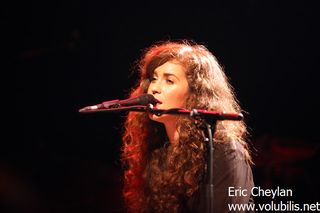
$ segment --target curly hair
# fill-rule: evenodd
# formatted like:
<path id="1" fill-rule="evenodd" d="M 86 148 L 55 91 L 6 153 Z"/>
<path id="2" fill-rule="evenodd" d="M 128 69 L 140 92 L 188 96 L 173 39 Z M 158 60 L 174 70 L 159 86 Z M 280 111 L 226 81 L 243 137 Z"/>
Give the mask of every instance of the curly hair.
<path id="1" fill-rule="evenodd" d="M 202 132 L 196 127 L 191 119 L 185 116 L 180 116 L 177 123 L 177 130 L 179 134 L 179 143 L 168 145 L 164 124 L 150 120 L 146 112 L 130 112 L 126 119 L 124 127 L 122 154 L 122 160 L 125 166 L 123 195 L 129 212 L 178 212 L 181 200 L 190 198 L 199 188 L 199 184 L 205 169 L 205 146 Z M 185 69 L 190 92 L 186 102 L 186 109 L 203 109 L 217 111 L 240 113 L 241 109 L 233 91 L 222 68 L 215 57 L 207 48 L 192 41 L 182 40 L 178 41 L 164 41 L 156 43 L 147 49 L 137 64 L 140 74 L 139 82 L 130 93 L 130 97 L 138 96 L 147 92 L 154 70 L 166 62 L 174 60 L 179 62 Z M 251 163 L 251 159 L 246 140 L 247 130 L 244 121 L 218 121 L 214 137 L 216 143 L 226 143 L 232 140 L 238 142 L 244 146 L 246 159 Z"/>

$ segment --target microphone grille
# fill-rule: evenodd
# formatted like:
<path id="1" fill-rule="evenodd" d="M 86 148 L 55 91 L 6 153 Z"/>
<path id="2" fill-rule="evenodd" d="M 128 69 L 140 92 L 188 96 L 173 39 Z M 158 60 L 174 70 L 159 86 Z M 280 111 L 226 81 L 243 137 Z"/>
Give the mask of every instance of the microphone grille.
<path id="1" fill-rule="evenodd" d="M 142 96 L 142 100 L 141 100 L 143 104 L 144 105 L 153 104 L 153 105 L 157 103 L 161 103 L 160 101 L 156 99 L 153 95 L 149 94 L 146 94 Z"/>

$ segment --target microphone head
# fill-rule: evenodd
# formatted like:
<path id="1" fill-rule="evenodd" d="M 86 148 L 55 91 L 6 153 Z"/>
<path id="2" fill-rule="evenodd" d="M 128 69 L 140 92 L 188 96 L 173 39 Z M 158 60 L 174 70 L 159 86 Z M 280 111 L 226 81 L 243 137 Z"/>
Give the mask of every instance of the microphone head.
<path id="1" fill-rule="evenodd" d="M 153 95 L 149 94 L 144 94 L 146 95 L 142 95 L 141 98 L 141 103 L 142 105 L 146 105 L 150 104 L 154 105 L 158 103 L 160 103 L 161 105 L 162 102 L 156 99 Z"/>
<path id="2" fill-rule="evenodd" d="M 156 99 L 153 95 L 149 94 L 143 94 L 143 95 L 136 97 L 124 100 L 117 100 L 107 101 L 97 105 L 84 107 L 78 111 L 82 113 L 85 112 L 95 112 L 99 110 L 103 110 L 110 109 L 119 108 L 122 106 L 130 107 L 131 106 L 136 106 L 141 105 L 146 106 L 150 104 L 154 105 L 158 103 L 162 103 L 162 102 Z"/>

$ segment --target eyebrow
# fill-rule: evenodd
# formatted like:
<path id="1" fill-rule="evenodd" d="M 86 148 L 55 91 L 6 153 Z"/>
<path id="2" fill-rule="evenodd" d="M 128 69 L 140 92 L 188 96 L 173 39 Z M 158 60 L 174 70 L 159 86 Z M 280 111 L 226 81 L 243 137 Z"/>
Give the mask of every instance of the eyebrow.
<path id="1" fill-rule="evenodd" d="M 162 74 L 166 77 L 170 76 L 174 76 L 176 79 L 180 80 L 176 75 L 172 73 L 165 72 Z M 153 75 L 158 75 L 156 71 L 155 72 L 154 70 Z"/>

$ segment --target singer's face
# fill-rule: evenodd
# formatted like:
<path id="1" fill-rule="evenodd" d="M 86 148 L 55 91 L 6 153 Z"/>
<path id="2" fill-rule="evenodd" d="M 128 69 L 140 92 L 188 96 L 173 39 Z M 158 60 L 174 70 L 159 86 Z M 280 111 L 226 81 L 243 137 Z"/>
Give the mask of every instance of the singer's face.
<path id="1" fill-rule="evenodd" d="M 159 109 L 184 108 L 185 106 L 186 100 L 189 94 L 189 86 L 187 81 L 185 68 L 182 65 L 175 61 L 169 61 L 158 67 L 154 70 L 150 85 L 149 85 L 147 93 L 153 95 L 157 99 L 162 102 L 162 104 L 158 104 L 155 106 Z M 171 121 L 176 120 L 177 116 L 171 115 L 161 115 L 163 116 L 150 115 L 150 119 L 163 123 Z"/>

